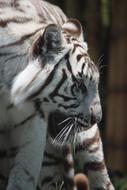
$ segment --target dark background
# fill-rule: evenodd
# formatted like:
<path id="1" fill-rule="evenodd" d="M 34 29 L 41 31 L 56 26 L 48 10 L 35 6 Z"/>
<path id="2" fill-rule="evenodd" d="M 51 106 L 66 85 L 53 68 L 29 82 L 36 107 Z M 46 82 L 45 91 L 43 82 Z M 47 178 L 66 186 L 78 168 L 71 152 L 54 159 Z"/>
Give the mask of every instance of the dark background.
<path id="1" fill-rule="evenodd" d="M 68 17 L 75 18 L 79 19 L 83 26 L 84 30 L 84 34 L 85 38 L 88 43 L 89 53 L 95 64 L 99 65 L 100 73 L 100 92 L 103 110 L 103 118 L 100 127 L 101 132 L 104 146 L 105 156 L 108 167 L 118 178 L 123 180 L 116 180 L 117 189 L 127 189 L 127 181 L 126 177 L 127 169 L 127 1 L 125 0 L 47 0 L 61 7 Z"/>

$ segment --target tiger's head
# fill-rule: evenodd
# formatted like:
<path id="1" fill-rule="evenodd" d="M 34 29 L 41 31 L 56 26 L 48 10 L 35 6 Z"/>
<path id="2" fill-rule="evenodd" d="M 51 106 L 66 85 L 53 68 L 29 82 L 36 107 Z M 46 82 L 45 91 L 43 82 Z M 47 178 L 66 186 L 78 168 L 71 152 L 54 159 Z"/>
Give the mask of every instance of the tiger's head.
<path id="1" fill-rule="evenodd" d="M 71 19 L 61 27 L 54 24 L 48 25 L 44 30 L 39 33 L 37 37 L 34 41 L 31 48 L 30 53 L 30 57 L 29 62 L 25 69 L 18 74 L 14 81 L 12 88 L 12 100 L 14 103 L 16 105 L 27 102 L 39 102 L 40 106 L 39 106 L 44 112 L 49 114 L 51 119 L 53 114 L 57 115 L 58 125 L 56 128 L 56 135 L 59 131 L 58 127 L 59 129 L 63 128 L 71 124 L 72 128 L 74 128 L 74 122 L 79 130 L 84 129 L 84 130 L 99 122 L 102 116 L 101 106 L 100 101 L 98 90 L 99 78 L 99 72 L 92 60 L 91 60 L 87 51 L 87 45 L 83 39 L 83 31 L 80 23 L 76 19 Z"/>

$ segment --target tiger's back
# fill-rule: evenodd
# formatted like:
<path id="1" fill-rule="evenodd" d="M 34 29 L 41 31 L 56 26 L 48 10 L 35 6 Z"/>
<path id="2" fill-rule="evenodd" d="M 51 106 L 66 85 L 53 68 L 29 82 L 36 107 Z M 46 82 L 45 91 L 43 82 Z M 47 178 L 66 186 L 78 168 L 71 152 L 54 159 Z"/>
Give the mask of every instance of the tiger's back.
<path id="1" fill-rule="evenodd" d="M 15 155 L 22 146 L 33 138 L 32 133 L 28 128 L 31 124 L 36 114 L 32 107 L 25 111 L 25 113 L 19 110 L 11 104 L 10 90 L 15 76 L 25 68 L 28 62 L 29 52 L 32 43 L 39 31 L 44 29 L 47 25 L 51 23 L 55 23 L 61 26 L 67 19 L 63 12 L 56 6 L 54 6 L 44 1 L 38 0 L 38 2 L 35 0 L 28 1 L 24 1 L 16 0 L 18 1 L 10 0 L 4 1 L 0 0 L 0 188 L 1 190 L 5 189 L 10 171 L 10 169 L 13 167 Z M 27 138 L 28 133 L 31 137 Z M 21 126 L 26 123 L 27 125 Z M 27 129 L 24 128 L 28 125 Z M 31 152 L 32 150 L 27 149 Z M 23 135 L 26 133 L 27 135 Z"/>

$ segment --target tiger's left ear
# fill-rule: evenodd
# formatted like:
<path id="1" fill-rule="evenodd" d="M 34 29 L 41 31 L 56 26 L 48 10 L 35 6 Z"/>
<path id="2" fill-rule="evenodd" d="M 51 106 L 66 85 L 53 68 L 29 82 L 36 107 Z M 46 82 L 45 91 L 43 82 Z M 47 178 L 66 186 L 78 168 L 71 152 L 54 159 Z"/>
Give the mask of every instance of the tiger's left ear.
<path id="1" fill-rule="evenodd" d="M 64 24 L 62 27 L 64 30 L 65 31 L 69 33 L 69 34 L 73 36 L 77 39 L 82 42 L 84 41 L 83 33 L 83 29 L 81 23 L 76 19 L 72 19 L 74 18 L 70 19 L 67 19 L 69 20 L 65 23 Z"/>
<path id="2" fill-rule="evenodd" d="M 30 53 L 34 56 L 32 57 L 44 56 L 42 57 L 47 56 L 48 58 L 48 55 L 59 53 L 63 47 L 62 45 L 63 41 L 62 37 L 61 28 L 58 26 L 54 24 L 49 24 L 45 29 L 41 35 L 37 38 L 33 44 L 32 49 L 32 53 Z"/>

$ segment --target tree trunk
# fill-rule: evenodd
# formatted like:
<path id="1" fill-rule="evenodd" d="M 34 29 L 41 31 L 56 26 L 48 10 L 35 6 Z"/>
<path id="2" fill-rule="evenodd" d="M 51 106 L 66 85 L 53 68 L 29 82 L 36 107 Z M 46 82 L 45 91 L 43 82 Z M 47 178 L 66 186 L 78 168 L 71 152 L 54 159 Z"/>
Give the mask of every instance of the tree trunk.
<path id="1" fill-rule="evenodd" d="M 100 1 L 96 0 L 87 0 L 85 4 L 84 5 L 84 11 L 82 16 L 84 19 L 84 28 L 86 33 L 86 37 L 88 42 L 89 52 L 91 57 L 95 63 L 97 63 L 99 59 L 100 55 L 100 49 L 101 29 L 101 16 L 100 12 L 101 10 L 101 6 Z"/>
<path id="2" fill-rule="evenodd" d="M 107 159 L 108 165 L 111 169 L 115 170 L 126 171 L 127 169 L 127 114 L 127 62 L 127 20 L 126 22 L 127 14 L 127 1 L 125 0 L 112 0 L 112 29 L 111 36 L 110 59 L 109 67 L 108 90 L 108 101 L 107 116 L 106 141 Z"/>
<path id="3" fill-rule="evenodd" d="M 80 4 L 79 1 L 81 0 L 66 0 L 65 3 L 65 7 L 66 13 L 68 17 L 72 17 L 79 18 L 80 16 L 80 7 L 79 9 Z"/>

